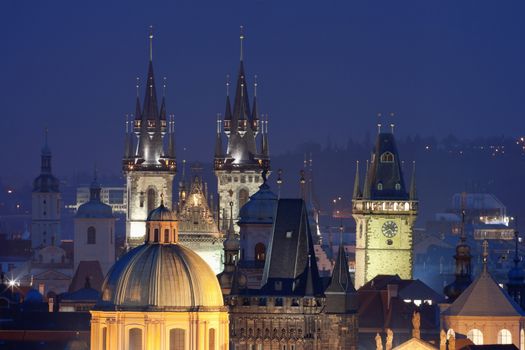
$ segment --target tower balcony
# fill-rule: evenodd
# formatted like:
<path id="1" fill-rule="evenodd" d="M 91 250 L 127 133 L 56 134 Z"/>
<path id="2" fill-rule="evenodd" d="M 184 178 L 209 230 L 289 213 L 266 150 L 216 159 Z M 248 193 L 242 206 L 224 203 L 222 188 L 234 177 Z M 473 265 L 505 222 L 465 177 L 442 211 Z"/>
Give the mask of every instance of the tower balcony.
<path id="1" fill-rule="evenodd" d="M 355 214 L 365 214 L 370 213 L 379 214 L 377 213 L 386 214 L 396 214 L 417 215 L 418 209 L 418 201 L 404 200 L 374 200 L 360 199 L 358 200 L 353 200 L 352 212 Z"/>

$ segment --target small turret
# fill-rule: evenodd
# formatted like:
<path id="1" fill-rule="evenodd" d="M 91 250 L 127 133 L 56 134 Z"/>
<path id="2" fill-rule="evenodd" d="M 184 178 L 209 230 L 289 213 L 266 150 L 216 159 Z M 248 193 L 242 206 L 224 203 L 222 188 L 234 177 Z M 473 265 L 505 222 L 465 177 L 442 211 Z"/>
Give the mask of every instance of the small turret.
<path id="1" fill-rule="evenodd" d="M 353 195 L 353 199 L 358 199 L 362 197 L 362 195 L 360 187 L 359 168 L 359 161 L 356 161 L 356 170 L 354 182 Z"/>

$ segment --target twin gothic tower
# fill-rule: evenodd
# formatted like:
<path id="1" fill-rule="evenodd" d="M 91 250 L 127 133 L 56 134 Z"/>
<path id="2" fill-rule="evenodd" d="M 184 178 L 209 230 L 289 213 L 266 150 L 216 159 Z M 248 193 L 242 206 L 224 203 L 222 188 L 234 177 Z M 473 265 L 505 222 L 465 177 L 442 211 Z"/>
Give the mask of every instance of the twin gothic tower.
<path id="1" fill-rule="evenodd" d="M 354 188 L 353 203 L 353 216 L 356 222 L 356 264 L 355 287 L 359 288 L 379 274 L 397 274 L 402 278 L 412 278 L 413 262 L 412 232 L 418 209 L 415 188 L 415 174 L 412 174 L 410 189 L 405 187 L 402 165 L 392 132 L 379 132 L 362 188 L 357 170 Z M 173 198 L 173 184 L 177 169 L 176 161 L 173 117 L 167 118 L 165 95 L 161 100 L 159 109 L 153 68 L 152 49 L 153 34 L 150 34 L 150 53 L 144 101 L 140 103 L 137 86 L 136 110 L 134 118 L 127 127 L 123 167 L 127 182 L 127 201 L 128 205 L 126 235 L 128 248 L 144 243 L 147 214 L 160 205 L 161 198 L 172 208 L 176 208 Z M 214 168 L 218 183 L 218 204 L 217 212 L 219 229 L 225 233 L 231 218 L 238 219 L 240 209 L 259 188 L 263 182 L 262 171 L 269 171 L 270 165 L 268 137 L 268 121 L 259 114 L 257 95 L 257 83 L 254 81 L 254 94 L 251 107 L 243 56 L 243 33 L 240 37 L 241 53 L 233 103 L 230 98 L 228 85 L 224 118 L 218 117 L 215 143 Z"/>
<path id="2" fill-rule="evenodd" d="M 150 50 L 148 70 L 143 103 L 139 100 L 139 88 L 138 84 L 134 119 L 126 122 L 125 150 L 123 160 L 123 170 L 126 176 L 127 187 L 127 204 L 126 239 L 128 247 L 133 247 L 143 243 L 145 238 L 145 223 L 148 213 L 159 205 L 162 198 L 170 207 L 175 208 L 173 197 L 173 182 L 177 171 L 174 132 L 174 120 L 172 115 L 168 118 L 164 94 L 159 109 L 153 66 L 152 33 L 149 34 Z M 269 153 L 267 133 L 267 121 L 262 121 L 258 111 L 256 92 L 257 83 L 254 83 L 254 97 L 251 109 L 248 91 L 248 84 L 244 68 L 243 47 L 244 36 L 241 32 L 241 56 L 233 107 L 230 101 L 229 90 L 226 99 L 226 111 L 223 120 L 217 119 L 217 129 L 214 158 L 214 168 L 218 181 L 219 205 L 217 209 L 220 229 L 226 229 L 231 201 L 233 205 L 233 216 L 236 220 L 240 208 L 258 188 L 262 182 L 261 172 L 269 167 Z M 225 149 L 222 141 L 223 133 L 227 140 Z"/>

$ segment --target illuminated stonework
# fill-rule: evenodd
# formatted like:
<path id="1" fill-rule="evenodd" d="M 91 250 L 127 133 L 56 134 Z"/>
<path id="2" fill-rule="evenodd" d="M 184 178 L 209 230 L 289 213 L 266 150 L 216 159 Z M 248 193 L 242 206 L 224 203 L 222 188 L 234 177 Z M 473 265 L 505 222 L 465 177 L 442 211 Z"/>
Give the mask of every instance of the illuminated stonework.
<path id="1" fill-rule="evenodd" d="M 417 213 L 413 202 L 408 202 L 408 210 L 405 210 L 404 202 L 399 211 L 392 212 L 370 209 L 375 204 L 393 206 L 393 202 L 355 202 L 353 216 L 356 222 L 356 265 L 355 284 L 358 288 L 378 275 L 382 274 L 391 275 L 398 275 L 404 279 L 411 279 L 413 270 L 412 229 Z M 383 228 L 386 223 L 393 223 L 398 227 L 395 235 L 391 237 L 386 236 Z"/>
<path id="2" fill-rule="evenodd" d="M 144 242 L 145 234 L 145 223 L 148 212 L 157 207 L 160 203 L 161 194 L 165 202 L 172 204 L 172 193 L 174 172 L 148 171 L 131 171 L 126 174 L 127 184 L 128 208 L 126 227 L 127 242 L 130 247 L 134 247 Z"/>
<path id="3" fill-rule="evenodd" d="M 161 202 L 160 206 L 149 213 L 146 224 L 146 242 L 128 252 L 115 263 L 106 277 L 102 289 L 101 296 L 91 313 L 91 350 L 97 350 L 209 350 L 227 350 L 229 341 L 229 326 L 228 315 L 217 278 L 206 262 L 194 252 L 177 241 L 179 235 L 175 213 L 170 210 Z"/>
<path id="4" fill-rule="evenodd" d="M 91 350 L 168 350 L 205 349 L 224 350 L 228 349 L 228 312 L 152 312 L 148 313 L 142 312 L 110 312 L 92 311 L 91 330 Z"/>
<path id="5" fill-rule="evenodd" d="M 416 198 L 415 175 L 415 166 L 412 175 L 409 191 L 405 186 L 402 166 L 392 133 L 379 133 L 376 142 L 370 163 L 367 169 L 362 192 L 359 179 L 359 163 L 357 167 L 354 188 L 352 214 L 356 223 L 356 259 L 355 288 L 359 288 L 378 275 L 398 275 L 404 279 L 411 279 L 413 272 L 413 226 L 417 216 L 418 208 L 418 202 Z"/>

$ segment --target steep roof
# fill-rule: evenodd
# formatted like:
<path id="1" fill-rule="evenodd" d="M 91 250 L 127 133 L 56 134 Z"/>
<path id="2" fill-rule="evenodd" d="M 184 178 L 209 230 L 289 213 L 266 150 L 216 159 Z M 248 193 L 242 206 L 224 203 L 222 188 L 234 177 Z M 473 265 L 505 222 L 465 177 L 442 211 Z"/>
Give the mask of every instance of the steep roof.
<path id="1" fill-rule="evenodd" d="M 524 316 L 525 314 L 512 298 L 508 295 L 506 291 L 500 287 L 488 272 L 484 271 L 478 277 L 451 305 L 443 314 L 450 316 L 489 316 L 493 317 L 502 316 Z"/>
<path id="2" fill-rule="evenodd" d="M 317 266 L 305 203 L 302 199 L 279 199 L 277 206 L 277 212 L 272 237 L 269 245 L 267 257 L 263 274 L 263 289 L 266 293 L 286 295 L 292 295 L 310 293 L 314 295 L 323 295 L 323 288 Z"/>
<path id="3" fill-rule="evenodd" d="M 370 195 L 370 199 L 408 199 L 409 195 L 406 189 L 399 155 L 393 133 L 380 133 L 377 137 L 373 152 L 371 163 L 367 173 L 367 178 L 365 184 L 368 187 L 365 192 Z"/>

